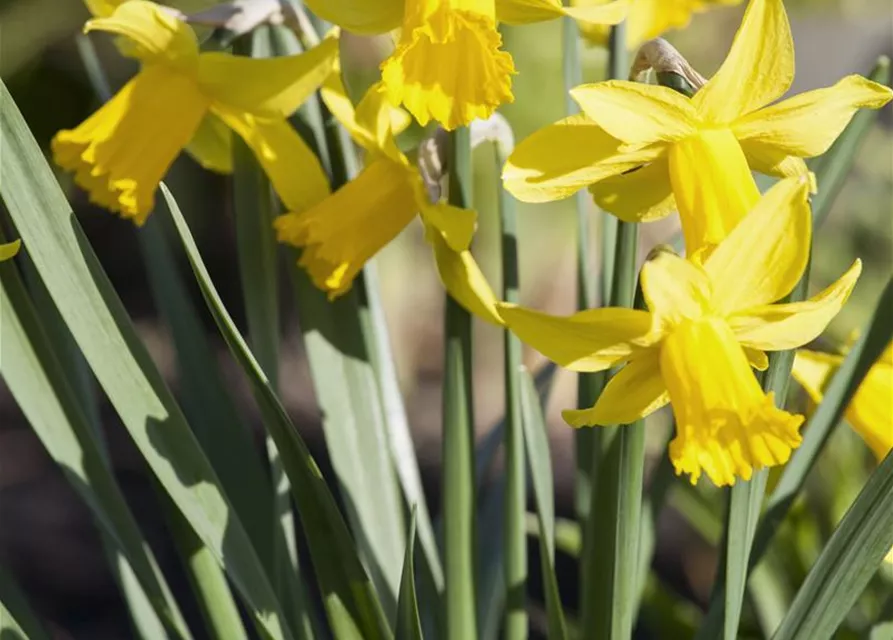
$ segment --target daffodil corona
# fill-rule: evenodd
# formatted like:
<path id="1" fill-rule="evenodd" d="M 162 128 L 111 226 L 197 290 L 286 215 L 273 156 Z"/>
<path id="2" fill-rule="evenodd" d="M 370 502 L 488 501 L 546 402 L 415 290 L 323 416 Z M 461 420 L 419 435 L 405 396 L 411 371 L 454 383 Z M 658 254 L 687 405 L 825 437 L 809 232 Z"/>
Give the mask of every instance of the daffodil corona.
<path id="1" fill-rule="evenodd" d="M 335 116 L 347 129 L 353 138 L 366 152 L 366 165 L 359 175 L 316 206 L 306 211 L 286 213 L 275 221 L 279 241 L 303 248 L 299 264 L 308 271 L 315 285 L 335 298 L 348 291 L 363 265 L 395 237 L 419 214 L 425 227 L 426 237 L 433 249 L 441 278 L 453 296 L 468 309 L 491 322 L 500 323 L 495 311 L 495 297 L 468 249 L 476 224 L 476 212 L 455 207 L 437 198 L 432 202 L 419 169 L 398 149 L 394 137 L 396 131 L 409 122 L 391 107 L 380 84 L 371 87 L 354 111 L 337 74 L 333 74 L 323 88 L 323 98 Z"/>
<path id="2" fill-rule="evenodd" d="M 596 6 L 564 7 L 559 0 L 352 0 L 309 0 L 307 4 L 319 15 L 349 30 L 361 33 L 383 33 L 401 25 L 401 34 L 394 52 L 382 65 L 382 77 L 388 98 L 395 105 L 403 105 L 423 126 L 433 119 L 449 130 L 467 124 L 476 118 L 488 118 L 500 104 L 512 102 L 511 78 L 515 71 L 511 55 L 502 50 L 502 39 L 497 29 L 497 21 L 520 24 L 550 20 L 566 15 L 587 23 L 616 24 L 625 17 L 630 0 L 619 0 Z"/>
<path id="3" fill-rule="evenodd" d="M 227 127 L 241 136 L 254 152 L 283 201 L 293 210 L 305 209 L 325 197 L 329 190 L 327 180 L 317 159 L 285 120 L 321 83 L 331 71 L 337 51 L 337 43 L 330 39 L 303 55 L 268 59 L 249 59 L 216 52 L 200 53 L 193 31 L 156 4 L 142 0 L 130 0 L 121 4 L 110 15 L 88 21 L 84 31 L 103 31 L 123 36 L 123 48 L 142 63 L 141 70 L 112 99 L 75 129 L 58 132 L 52 143 L 54 158 L 61 167 L 74 173 L 76 183 L 88 192 L 92 201 L 142 225 L 152 209 L 157 186 L 180 151 L 207 127 Z"/>
<path id="4" fill-rule="evenodd" d="M 587 185 L 599 206 L 625 220 L 641 222 L 658 218 L 678 209 L 689 255 L 714 246 L 733 229 L 759 198 L 750 170 L 781 177 L 806 174 L 804 159 L 825 152 L 859 108 L 880 108 L 893 97 L 893 90 L 857 75 L 848 76 L 832 87 L 807 92 L 771 105 L 789 89 L 794 75 L 793 42 L 782 0 L 751 0 L 731 49 L 719 72 L 690 99 L 668 88 L 618 80 L 580 86 L 570 92 L 585 114 L 571 117 L 536 132 L 517 147 L 503 171 L 505 185 L 519 200 L 541 202 L 565 198 Z M 705 218 L 702 212 L 712 207 L 716 214 Z"/>
<path id="5" fill-rule="evenodd" d="M 627 424 L 670 402 L 676 418 L 676 435 L 670 446 L 670 455 L 677 472 L 690 474 L 693 484 L 704 471 L 716 485 L 734 484 L 736 478 L 750 479 L 753 469 L 785 463 L 800 441 L 799 428 L 804 418 L 777 409 L 772 396 L 762 391 L 750 367 L 767 368 L 766 351 L 797 348 L 818 336 L 846 301 L 862 268 L 858 260 L 840 280 L 811 300 L 801 303 L 773 304 L 791 291 L 804 271 L 809 255 L 811 224 L 806 179 L 789 178 L 772 188 L 702 263 L 663 253 L 642 267 L 641 284 L 648 310 L 604 308 L 584 311 L 567 318 L 558 318 L 511 305 L 498 305 L 505 323 L 523 340 L 560 365 L 578 371 L 599 371 L 626 364 L 610 381 L 594 407 L 562 413 L 571 426 Z"/>

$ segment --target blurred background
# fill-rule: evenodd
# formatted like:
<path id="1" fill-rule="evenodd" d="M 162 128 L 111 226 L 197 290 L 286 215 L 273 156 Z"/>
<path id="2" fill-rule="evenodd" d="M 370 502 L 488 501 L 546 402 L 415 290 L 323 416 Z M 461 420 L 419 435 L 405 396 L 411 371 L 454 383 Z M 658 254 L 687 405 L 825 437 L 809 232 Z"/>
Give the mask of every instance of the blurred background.
<path id="1" fill-rule="evenodd" d="M 129 638 L 128 621 L 90 515 L 52 464 L 0 381 L 0 564 L 14 573 L 40 613 L 53 622 L 60 638 Z M 430 507 L 437 514 L 439 502 L 443 292 L 419 226 L 411 225 L 378 259 L 386 313 Z M 893 265 L 893 118 L 889 104 L 878 120 L 824 226 L 816 232 L 811 284 L 814 292 L 832 282 L 859 256 L 866 267 L 852 299 L 817 346 L 835 350 L 866 320 Z M 88 15 L 80 0 L 0 0 L 0 74 L 44 149 L 57 131 L 77 125 L 97 106 L 74 41 Z M 868 73 L 879 54 L 893 55 L 893 17 L 889 0 L 786 0 L 795 39 L 797 71 L 792 93 L 830 85 L 848 73 Z M 703 481 L 695 490 L 680 482 L 660 520 L 656 565 L 662 586 L 680 593 L 679 619 L 692 620 L 708 597 L 716 559 L 714 549 L 723 506 L 718 492 Z M 811 481 L 807 499 L 795 509 L 778 548 L 767 561 L 784 563 L 794 589 L 874 465 L 869 452 L 849 429 L 839 429 Z M 100 259 L 170 386 L 177 388 L 176 356 L 150 295 L 135 226 L 91 205 L 66 175 L 59 178 Z M 522 299 L 525 304 L 555 313 L 570 313 L 575 305 L 574 248 L 576 219 L 572 200 L 544 205 L 519 205 Z M 185 155 L 176 162 L 168 182 L 189 220 L 214 279 L 234 317 L 243 322 L 231 210 L 231 179 L 203 171 Z M 561 24 L 557 22 L 503 29 L 506 46 L 516 59 L 515 102 L 503 108 L 518 140 L 564 115 L 561 63 Z M 112 409 L 104 404 L 103 419 L 119 481 L 175 587 L 186 588 L 173 550 L 165 546 L 165 531 L 144 466 Z M 294 307 L 287 301 L 283 321 L 282 397 L 325 470 L 327 458 Z M 744 6 L 720 9 L 696 16 L 689 28 L 666 37 L 708 78 L 724 59 Z M 477 323 L 474 401 L 478 436 L 484 437 L 503 414 L 502 343 L 499 330 Z M 573 431 L 561 421 L 559 411 L 576 403 L 576 376 L 558 372 L 548 405 L 558 516 L 573 516 Z M 481 220 L 474 251 L 494 287 L 499 287 L 495 201 L 498 173 L 492 148 L 486 145 L 475 151 L 475 206 Z M 218 346 L 220 365 L 247 418 L 260 430 L 251 396 L 207 317 L 208 332 Z M 136 68 L 118 55 L 106 37 L 93 38 L 114 87 L 122 85 Z M 641 227 L 640 256 L 677 233 L 675 219 Z M 601 80 L 607 57 L 604 49 L 583 45 L 584 81 Z M 650 419 L 649 446 L 652 467 L 661 455 L 669 433 L 665 414 Z M 377 66 L 368 43 L 354 41 L 351 63 L 359 74 Z M 573 559 L 561 552 L 558 569 L 567 577 L 561 593 L 572 605 L 576 597 Z M 532 625 L 541 602 L 536 562 L 530 562 Z M 539 354 L 526 353 L 532 369 L 543 365 Z M 210 0 L 175 3 L 186 11 Z M 649 632 L 644 620 L 640 637 L 669 637 Z M 872 615 L 870 602 L 856 615 Z"/>

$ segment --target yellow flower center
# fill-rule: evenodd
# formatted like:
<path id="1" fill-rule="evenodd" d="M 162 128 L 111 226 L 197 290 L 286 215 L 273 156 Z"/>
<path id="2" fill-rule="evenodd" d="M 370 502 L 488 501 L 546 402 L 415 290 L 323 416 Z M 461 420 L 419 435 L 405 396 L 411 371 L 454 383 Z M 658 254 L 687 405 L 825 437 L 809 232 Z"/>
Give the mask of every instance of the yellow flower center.
<path id="1" fill-rule="evenodd" d="M 449 130 L 467 124 L 476 118 L 488 118 L 500 104 L 512 101 L 511 82 L 514 66 L 510 54 L 499 49 L 503 41 L 496 29 L 494 0 L 407 0 L 402 36 L 395 53 L 382 64 L 382 74 L 389 100 L 395 105 L 403 104 L 423 126 L 433 119 Z"/>
<path id="2" fill-rule="evenodd" d="M 697 320 L 683 320 L 670 331 L 661 346 L 660 357 L 661 374 L 666 384 L 676 419 L 676 436 L 670 446 L 670 455 L 677 472 L 691 474 L 691 483 L 696 483 L 703 470 L 717 486 L 734 484 L 736 478 L 750 479 L 754 468 L 783 464 L 801 441 L 798 430 L 804 418 L 776 408 L 771 394 L 765 394 L 757 382 L 743 350 L 725 320 L 708 316 Z"/>

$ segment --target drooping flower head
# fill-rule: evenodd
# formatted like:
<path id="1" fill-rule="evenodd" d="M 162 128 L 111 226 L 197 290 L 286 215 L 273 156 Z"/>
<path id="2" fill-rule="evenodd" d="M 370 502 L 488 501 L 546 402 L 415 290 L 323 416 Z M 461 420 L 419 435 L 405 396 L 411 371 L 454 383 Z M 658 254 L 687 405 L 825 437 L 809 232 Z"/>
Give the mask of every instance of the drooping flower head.
<path id="1" fill-rule="evenodd" d="M 669 31 L 686 27 L 695 13 L 700 13 L 716 7 L 739 5 L 743 0 L 635 0 L 630 8 L 626 23 L 626 40 L 628 49 L 634 49 L 646 41 L 660 36 Z M 580 26 L 582 35 L 594 44 L 606 45 L 610 31 L 606 26 L 582 22 Z M 581 7 L 591 5 L 594 0 L 573 0 L 572 4 Z"/>
<path id="2" fill-rule="evenodd" d="M 330 39 L 303 55 L 267 59 L 252 59 L 216 52 L 200 53 L 193 30 L 154 3 L 141 0 L 130 0 L 119 5 L 110 16 L 89 20 L 84 31 L 105 31 L 121 37 L 127 53 L 140 61 L 142 70 L 108 102 L 75 129 L 60 131 L 51 142 L 54 158 L 61 167 L 74 173 L 76 183 L 88 192 L 92 201 L 142 225 L 153 208 L 156 188 L 179 152 L 207 127 L 228 127 L 242 137 L 254 152 L 283 201 L 296 210 L 314 204 L 328 193 L 328 182 L 315 156 L 285 120 L 330 74 L 338 45 Z"/>
<path id="3" fill-rule="evenodd" d="M 381 84 L 371 87 L 355 109 L 348 98 L 338 75 L 334 73 L 323 87 L 323 98 L 333 114 L 347 129 L 353 138 L 365 151 L 365 166 L 359 175 L 317 205 L 305 211 L 290 212 L 275 220 L 279 241 L 303 248 L 299 264 L 305 268 L 316 286 L 335 298 L 348 291 L 363 265 L 403 230 L 419 214 L 425 227 L 426 238 L 432 246 L 441 277 L 454 297 L 473 312 L 493 322 L 499 322 L 495 313 L 495 298 L 468 250 L 476 224 L 475 211 L 452 206 L 436 197 L 432 203 L 420 171 L 397 146 L 394 134 L 409 123 L 405 113 L 390 106 Z"/>
<path id="4" fill-rule="evenodd" d="M 503 319 L 520 338 L 560 365 L 576 371 L 598 371 L 624 365 L 611 380 L 593 408 L 563 412 L 565 420 L 573 426 L 628 424 L 670 402 L 676 419 L 676 435 L 670 446 L 670 455 L 677 472 L 690 474 L 693 484 L 704 471 L 716 485 L 734 484 L 736 478 L 749 479 L 754 469 L 784 463 L 801 440 L 798 430 L 804 418 L 776 408 L 772 394 L 763 393 L 751 368 L 765 369 L 768 364 L 765 352 L 799 347 L 819 335 L 848 298 L 862 267 L 858 260 L 842 278 L 817 296 L 803 303 L 772 304 L 789 294 L 802 275 L 809 256 L 811 223 L 806 180 L 784 179 L 764 196 L 738 226 L 701 263 L 665 253 L 642 266 L 641 284 L 648 310 L 604 308 L 584 311 L 565 319 L 510 305 L 498 305 Z"/>
<path id="5" fill-rule="evenodd" d="M 570 92 L 584 112 L 540 130 L 519 144 L 502 173 L 506 187 L 519 199 L 534 203 L 564 198 L 588 185 L 598 205 L 622 219 L 640 222 L 662 217 L 675 210 L 679 211 L 688 254 L 710 249 L 723 239 L 754 205 L 759 196 L 750 169 L 774 176 L 795 176 L 807 173 L 803 159 L 824 153 L 859 108 L 880 108 L 893 97 L 893 90 L 857 75 L 848 76 L 830 88 L 810 91 L 771 105 L 790 88 L 794 72 L 793 42 L 782 0 L 751 0 L 729 54 L 717 73 L 691 99 L 668 88 L 618 80 L 580 86 Z"/>
<path id="6" fill-rule="evenodd" d="M 548 20 L 567 15 L 588 23 L 616 24 L 625 17 L 629 0 L 616 0 L 604 5 L 564 8 L 559 0 L 384 0 L 377 2 L 362 0 L 310 0 L 307 4 L 320 16 L 348 30 L 360 33 L 383 33 L 400 25 L 401 33 L 394 52 L 382 65 L 382 77 L 388 98 L 395 105 L 403 105 L 423 126 L 433 120 L 449 130 L 469 123 L 476 118 L 488 118 L 500 104 L 512 102 L 511 77 L 515 72 L 511 55 L 501 49 L 502 39 L 497 29 L 497 21 L 519 24 Z"/>

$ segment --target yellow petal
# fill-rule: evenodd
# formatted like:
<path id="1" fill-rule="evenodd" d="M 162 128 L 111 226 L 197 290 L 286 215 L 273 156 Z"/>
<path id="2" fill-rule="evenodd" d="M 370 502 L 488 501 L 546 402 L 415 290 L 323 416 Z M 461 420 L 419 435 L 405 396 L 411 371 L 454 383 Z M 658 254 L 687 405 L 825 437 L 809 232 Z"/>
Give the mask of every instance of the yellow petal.
<path id="1" fill-rule="evenodd" d="M 808 202 L 809 182 L 804 179 L 789 178 L 780 181 L 767 192 L 747 216 L 712 253 L 703 265 L 714 285 L 713 305 L 719 313 L 728 314 L 759 305 L 775 302 L 789 293 L 798 282 L 806 266 L 809 257 L 811 230 L 811 217 Z"/>
<path id="2" fill-rule="evenodd" d="M 589 409 L 562 411 L 562 417 L 572 427 L 619 425 L 625 425 L 652 413 L 669 402 L 669 394 L 660 374 L 659 361 L 659 350 L 651 349 L 632 360 L 610 379 L 594 407 Z"/>
<path id="3" fill-rule="evenodd" d="M 819 404 L 823 398 L 825 388 L 831 377 L 843 361 L 843 356 L 818 352 L 798 348 L 796 352 L 792 370 L 793 377 L 804 389 L 814 403 Z"/>
<path id="4" fill-rule="evenodd" d="M 660 150 L 648 150 L 626 153 L 620 152 L 621 142 L 607 134 L 604 130 L 584 115 L 576 115 L 564 119 L 537 131 L 517 145 L 503 169 L 502 178 L 506 189 L 522 202 L 546 202 L 569 197 L 580 189 L 600 180 L 617 175 L 640 166 L 658 155 Z"/>
<path id="5" fill-rule="evenodd" d="M 808 174 L 808 169 L 805 163 L 801 158 L 786 154 L 758 140 L 751 139 L 739 141 L 748 163 L 752 169 L 765 175 L 780 177 L 795 177 Z"/>
<path id="6" fill-rule="evenodd" d="M 705 129 L 669 147 L 669 174 L 679 212 L 688 255 L 692 256 L 705 247 L 711 247 L 721 242 L 738 224 L 759 200 L 759 193 L 741 147 L 729 129 Z"/>
<path id="7" fill-rule="evenodd" d="M 232 149 L 232 132 L 221 119 L 209 112 L 201 122 L 192 139 L 185 148 L 186 152 L 204 168 L 215 172 L 227 174 L 232 173 L 233 168 L 232 163 L 233 154 Z"/>
<path id="8" fill-rule="evenodd" d="M 743 347 L 745 354 L 750 365 L 754 368 L 760 371 L 765 371 L 768 367 L 769 363 L 767 354 L 760 350 L 747 347 Z"/>
<path id="9" fill-rule="evenodd" d="M 516 25 L 526 24 L 551 20 L 566 15 L 585 23 L 611 25 L 617 24 L 623 20 L 629 11 L 630 0 L 616 0 L 612 2 L 565 7 L 559 0 L 496 0 L 496 13 L 498 21 Z"/>
<path id="10" fill-rule="evenodd" d="M 318 16 L 326 21 L 358 34 L 370 35 L 388 32 L 398 27 L 404 13 L 405 0 L 306 0 L 305 4 Z"/>
<path id="11" fill-rule="evenodd" d="M 314 93 L 331 73 L 337 56 L 337 38 L 325 38 L 320 44 L 305 53 L 284 57 L 258 59 L 217 52 L 203 53 L 199 58 L 198 69 L 199 81 L 204 91 L 220 106 L 266 117 L 287 117 L 294 113 L 303 102 Z"/>
<path id="12" fill-rule="evenodd" d="M 451 249 L 439 233 L 427 233 L 427 237 L 432 246 L 439 276 L 450 296 L 464 308 L 474 315 L 490 323 L 502 326 L 503 322 L 497 307 L 497 298 L 469 250 L 457 252 Z"/>
<path id="13" fill-rule="evenodd" d="M 393 105 L 402 104 L 423 126 L 433 119 L 448 130 L 470 123 L 474 118 L 488 118 L 500 104 L 512 102 L 511 77 L 516 71 L 510 54 L 501 50 L 502 38 L 496 29 L 494 0 L 407 0 L 401 40 L 393 54 L 382 65 L 382 77 Z"/>
<path id="14" fill-rule="evenodd" d="M 625 221 L 632 222 L 646 222 L 663 218 L 676 210 L 676 203 L 670 182 L 668 161 L 666 157 L 660 157 L 641 167 L 599 181 L 589 186 L 589 190 L 594 200 L 599 207 Z"/>
<path id="15" fill-rule="evenodd" d="M 627 360 L 653 343 L 650 334 L 652 315 L 644 311 L 620 308 L 606 308 L 581 311 L 569 317 L 557 317 L 515 305 L 500 302 L 497 306 L 501 316 L 509 327 L 522 341 L 535 349 L 560 366 L 576 371 L 589 372 L 600 371 Z"/>
<path id="16" fill-rule="evenodd" d="M 879 461 L 883 460 L 893 448 L 893 366 L 883 362 L 878 362 L 872 367 L 859 387 L 846 412 L 846 418 L 872 450 Z"/>
<path id="17" fill-rule="evenodd" d="M 469 248 L 477 223 L 477 215 L 474 210 L 466 209 L 453 206 L 446 203 L 439 203 L 432 205 L 426 205 L 421 208 L 421 216 L 427 224 L 427 228 L 432 229 L 444 239 L 451 250 L 455 252 L 461 252 Z"/>
<path id="18" fill-rule="evenodd" d="M 109 101 L 75 129 L 60 131 L 51 142 L 55 161 L 60 167 L 75 174 L 75 182 L 87 191 L 92 201 L 140 224 L 144 222 L 154 206 L 154 197 L 157 186 L 183 147 L 187 145 L 207 112 L 207 100 L 189 77 L 161 65 L 147 65 Z"/>
<path id="19" fill-rule="evenodd" d="M 130 0 L 119 5 L 111 15 L 92 19 L 87 22 L 84 28 L 84 32 L 103 31 L 126 37 L 134 45 L 127 48 L 129 54 L 147 63 L 161 63 L 192 70 L 198 59 L 198 44 L 194 33 L 190 27 L 163 10 L 157 4 L 143 0 Z"/>
<path id="20" fill-rule="evenodd" d="M 274 223 L 279 241 L 304 248 L 299 264 L 306 269 L 317 287 L 327 292 L 332 299 L 346 292 L 365 263 L 402 231 L 416 215 L 417 207 L 414 190 L 405 168 L 386 159 L 380 159 L 370 164 L 353 180 L 309 210 L 280 216 Z"/>
<path id="21" fill-rule="evenodd" d="M 782 0 L 751 0 L 727 58 L 712 79 L 694 95 L 693 100 L 703 118 L 708 121 L 719 124 L 727 124 L 772 102 L 786 93 L 794 77 L 794 55 L 793 42 L 787 17 Z"/>
<path id="22" fill-rule="evenodd" d="M 710 281 L 701 267 L 672 253 L 663 252 L 643 265 L 641 272 L 641 286 L 648 307 L 654 318 L 655 331 L 666 330 L 686 319 L 697 319 L 710 311 L 709 307 L 712 294 Z"/>
<path id="23" fill-rule="evenodd" d="M 806 92 L 743 117 L 732 125 L 737 138 L 757 140 L 784 153 L 802 157 L 813 157 L 826 151 L 860 108 L 879 109 L 893 99 L 893 90 L 887 87 L 857 75 L 850 75 L 840 81 L 832 87 Z"/>
<path id="24" fill-rule="evenodd" d="M 323 201 L 330 193 L 328 179 L 317 157 L 292 127 L 287 120 L 257 118 L 251 115 L 216 107 L 213 111 L 221 120 L 241 137 L 250 148 L 268 176 L 278 196 L 289 211 L 301 212 Z"/>
<path id="25" fill-rule="evenodd" d="M 670 444 L 670 457 L 678 474 L 689 473 L 694 485 L 703 470 L 717 486 L 734 484 L 737 478 L 749 480 L 754 469 L 783 464 L 801 441 L 798 430 L 804 418 L 775 408 L 772 394 L 765 395 L 760 388 L 741 347 L 724 321 L 712 317 L 697 321 L 685 321 L 666 337 L 661 347 L 660 366 L 676 419 L 676 436 Z"/>
<path id="26" fill-rule="evenodd" d="M 804 302 L 759 306 L 744 310 L 727 318 L 738 340 L 742 344 L 764 350 L 774 351 L 797 348 L 813 340 L 820 335 L 846 302 L 861 272 L 861 261 L 857 260 L 849 270 L 835 283 L 816 296 Z"/>
<path id="27" fill-rule="evenodd" d="M 8 260 L 16 255 L 20 249 L 21 245 L 21 240 L 16 240 L 9 243 L 0 243 L 0 261 Z"/>
<path id="28" fill-rule="evenodd" d="M 124 0 L 85 0 L 88 9 L 93 16 L 100 17 L 106 17 L 112 14 L 115 10 Z"/>
<path id="29" fill-rule="evenodd" d="M 698 118 L 695 108 L 689 99 L 675 91 L 665 87 L 621 80 L 610 81 L 578 86 L 570 91 L 571 96 L 580 106 L 583 112 L 612 136 L 629 145 L 639 147 L 652 144 L 680 140 L 694 133 L 697 126 Z"/>

